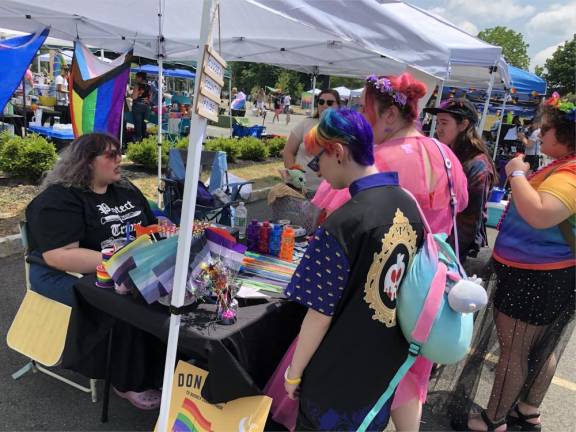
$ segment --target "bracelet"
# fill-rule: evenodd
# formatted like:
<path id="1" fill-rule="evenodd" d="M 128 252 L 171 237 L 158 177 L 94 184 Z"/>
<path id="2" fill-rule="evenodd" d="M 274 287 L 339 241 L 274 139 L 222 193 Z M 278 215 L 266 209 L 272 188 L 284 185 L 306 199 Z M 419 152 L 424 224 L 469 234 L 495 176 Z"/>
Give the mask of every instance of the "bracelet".
<path id="1" fill-rule="evenodd" d="M 288 366 L 285 372 L 284 377 L 286 383 L 292 385 L 297 385 L 301 383 L 301 378 L 297 378 L 289 379 L 288 376 L 288 372 L 290 368 Z"/>
<path id="2" fill-rule="evenodd" d="M 524 171 L 520 170 L 514 170 L 510 175 L 510 177 L 520 177 L 518 176 L 526 177 L 526 173 Z"/>

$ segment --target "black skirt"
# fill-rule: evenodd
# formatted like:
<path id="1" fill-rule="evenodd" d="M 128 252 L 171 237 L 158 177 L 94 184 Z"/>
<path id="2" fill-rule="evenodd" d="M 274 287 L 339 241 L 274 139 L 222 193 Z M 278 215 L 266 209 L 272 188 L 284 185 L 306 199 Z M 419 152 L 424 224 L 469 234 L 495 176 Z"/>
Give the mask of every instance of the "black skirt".
<path id="1" fill-rule="evenodd" d="M 497 277 L 497 285 L 494 297 L 494 305 L 497 310 L 511 317 L 533 325 L 547 325 L 552 323 L 564 312 L 568 310 L 573 312 L 576 306 L 575 267 L 563 269 L 542 271 L 518 269 L 504 265 L 495 261 L 494 264 Z"/>

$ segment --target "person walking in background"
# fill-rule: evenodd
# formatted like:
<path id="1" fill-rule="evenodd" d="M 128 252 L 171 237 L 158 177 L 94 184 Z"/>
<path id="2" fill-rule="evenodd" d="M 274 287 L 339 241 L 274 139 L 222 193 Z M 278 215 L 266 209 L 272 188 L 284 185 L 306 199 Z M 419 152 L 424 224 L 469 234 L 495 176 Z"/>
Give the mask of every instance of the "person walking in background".
<path id="1" fill-rule="evenodd" d="M 256 104 L 258 115 L 264 117 L 265 109 L 264 104 L 265 106 L 266 96 L 265 92 L 263 88 L 259 88 L 259 89 L 256 96 Z"/>
<path id="2" fill-rule="evenodd" d="M 437 116 L 437 134 L 440 141 L 450 147 L 459 159 L 465 172 L 468 184 L 468 205 L 462 212 L 457 215 L 457 226 L 460 260 L 463 264 L 469 256 L 476 257 L 482 247 L 488 246 L 488 240 L 486 230 L 488 196 L 496 180 L 496 170 L 486 145 L 478 135 L 476 128 L 479 117 L 474 105 L 466 99 L 451 99 L 446 101 L 438 108 L 428 108 L 423 111 Z"/>
<path id="3" fill-rule="evenodd" d="M 290 114 L 291 96 L 287 93 L 283 98 L 282 102 L 283 104 L 283 111 L 286 116 L 286 125 L 288 125 L 290 121 Z"/>
<path id="4" fill-rule="evenodd" d="M 530 169 L 533 173 L 539 168 L 540 160 L 541 132 L 537 119 L 533 119 L 529 122 L 528 126 L 519 136 L 525 148 L 525 161 L 530 164 Z"/>
<path id="5" fill-rule="evenodd" d="M 69 71 L 68 66 L 64 65 L 61 68 L 60 74 L 56 77 L 55 81 L 56 89 L 56 104 L 55 108 L 60 114 L 60 122 L 64 124 L 70 123 L 69 102 L 69 96 L 68 83 Z"/>
<path id="6" fill-rule="evenodd" d="M 279 94 L 274 97 L 273 100 L 274 116 L 272 120 L 272 124 L 276 120 L 278 120 L 278 124 L 280 121 L 280 117 L 279 117 L 283 110 L 282 105 L 282 95 Z"/>
<path id="7" fill-rule="evenodd" d="M 134 87 L 132 94 L 132 113 L 134 125 L 134 142 L 138 142 L 145 138 L 147 134 L 145 120 L 150 108 L 150 97 L 148 84 L 141 82 L 137 82 Z"/>

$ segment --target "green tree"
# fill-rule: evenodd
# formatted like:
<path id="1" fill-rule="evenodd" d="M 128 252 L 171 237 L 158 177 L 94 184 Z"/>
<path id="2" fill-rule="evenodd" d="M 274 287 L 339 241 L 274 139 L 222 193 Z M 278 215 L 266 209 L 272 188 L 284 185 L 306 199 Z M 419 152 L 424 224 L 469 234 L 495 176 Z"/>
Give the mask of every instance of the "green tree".
<path id="1" fill-rule="evenodd" d="M 575 74 L 576 68 L 576 34 L 571 40 L 566 42 L 558 47 L 551 57 L 546 60 L 545 65 L 545 70 L 543 77 L 548 83 L 550 90 L 559 92 L 563 94 L 576 92 Z"/>
<path id="2" fill-rule="evenodd" d="M 544 67 L 540 65 L 536 65 L 534 74 L 542 78 L 544 75 L 545 71 Z"/>
<path id="3" fill-rule="evenodd" d="M 364 83 L 363 79 L 331 76 L 330 80 L 330 84 L 332 88 L 343 86 L 351 89 L 355 89 L 363 87 Z"/>
<path id="4" fill-rule="evenodd" d="M 500 46 L 504 57 L 508 63 L 522 69 L 527 70 L 529 65 L 530 60 L 526 49 L 530 46 L 524 40 L 523 34 L 503 26 L 497 26 L 482 30 L 477 37 L 491 44 Z"/>
<path id="5" fill-rule="evenodd" d="M 280 91 L 285 92 L 289 89 L 290 83 L 292 79 L 292 75 L 289 71 L 285 70 L 279 73 L 276 83 L 274 87 L 278 89 L 280 89 Z"/>

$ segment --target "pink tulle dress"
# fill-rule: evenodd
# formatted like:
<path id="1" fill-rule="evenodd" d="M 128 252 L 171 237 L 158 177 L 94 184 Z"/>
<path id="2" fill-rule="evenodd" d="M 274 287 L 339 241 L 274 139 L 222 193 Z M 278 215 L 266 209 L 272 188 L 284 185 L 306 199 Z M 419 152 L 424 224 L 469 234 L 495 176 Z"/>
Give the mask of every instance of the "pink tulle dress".
<path id="1" fill-rule="evenodd" d="M 375 164 L 379 171 L 398 171 L 400 185 L 412 193 L 421 207 L 433 232 L 451 234 L 453 223 L 450 208 L 450 196 L 447 176 L 442 156 L 434 142 L 428 136 L 397 138 L 375 146 Z M 296 401 L 289 400 L 284 389 L 284 372 L 291 362 L 297 339 L 295 340 L 286 354 L 266 387 L 266 394 L 274 399 L 271 410 L 273 419 L 293 431 L 296 423 L 298 405 Z M 424 403 L 426 399 L 432 362 L 420 356 L 400 383 L 396 391 L 392 407 L 394 409 L 412 400 L 417 399 Z M 326 210 L 328 215 L 351 199 L 348 189 L 335 190 L 324 180 L 319 187 L 312 201 L 316 207 Z M 459 160 L 449 148 L 442 143 L 445 152 L 452 164 L 452 174 L 457 201 L 457 212 L 464 210 L 468 203 L 467 180 Z"/>

